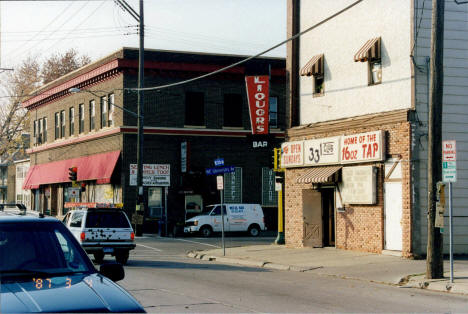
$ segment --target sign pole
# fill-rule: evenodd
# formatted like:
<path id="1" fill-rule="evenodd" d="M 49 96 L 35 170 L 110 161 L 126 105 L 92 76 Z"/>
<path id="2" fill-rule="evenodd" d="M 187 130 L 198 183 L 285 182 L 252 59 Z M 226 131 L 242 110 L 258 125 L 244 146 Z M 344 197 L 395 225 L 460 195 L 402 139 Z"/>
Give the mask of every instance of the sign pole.
<path id="1" fill-rule="evenodd" d="M 223 256 L 225 256 L 225 246 L 224 229 L 224 217 L 223 200 L 223 190 L 220 190 L 221 202 L 221 209 L 222 227 L 222 240 Z"/>
<path id="2" fill-rule="evenodd" d="M 449 182 L 449 231 L 450 261 L 450 282 L 453 283 L 453 225 L 452 204 L 452 182 Z"/>

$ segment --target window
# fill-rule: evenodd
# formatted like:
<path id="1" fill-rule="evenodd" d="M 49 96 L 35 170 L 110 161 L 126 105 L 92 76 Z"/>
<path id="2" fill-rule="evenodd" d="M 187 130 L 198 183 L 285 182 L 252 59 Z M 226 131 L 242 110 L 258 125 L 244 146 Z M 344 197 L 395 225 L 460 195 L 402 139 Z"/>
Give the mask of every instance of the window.
<path id="1" fill-rule="evenodd" d="M 42 144 L 43 142 L 43 119 L 39 119 L 39 123 L 38 140 L 38 144 Z"/>
<path id="2" fill-rule="evenodd" d="M 84 131 L 84 104 L 80 104 L 79 107 L 79 133 L 83 133 Z"/>
<path id="3" fill-rule="evenodd" d="M 93 100 L 91 100 L 89 104 L 89 108 L 90 126 L 90 131 L 93 131 L 95 128 L 95 101 Z"/>
<path id="4" fill-rule="evenodd" d="M 367 41 L 357 52 L 354 57 L 354 62 L 368 62 L 368 85 L 374 85 L 382 83 L 382 72 L 381 49 L 381 37 L 377 37 Z"/>
<path id="5" fill-rule="evenodd" d="M 108 120 L 108 126 L 114 126 L 114 110 L 115 108 L 114 103 L 115 99 L 114 94 L 110 94 L 108 97 L 108 113 L 109 111 Z"/>
<path id="6" fill-rule="evenodd" d="M 47 119 L 45 116 L 43 119 L 43 137 L 42 142 L 45 143 L 47 142 Z"/>
<path id="7" fill-rule="evenodd" d="M 65 116 L 65 112 L 64 110 L 60 112 L 61 128 L 60 132 L 61 132 L 60 136 L 61 138 L 65 137 L 65 129 L 66 123 Z"/>
<path id="8" fill-rule="evenodd" d="M 38 139 L 38 120 L 34 120 L 33 125 L 33 136 L 36 141 L 36 144 L 39 144 Z"/>
<path id="9" fill-rule="evenodd" d="M 75 115 L 74 111 L 74 107 L 71 107 L 69 110 L 69 116 L 70 126 L 69 124 L 70 130 L 70 136 L 74 134 L 74 113 Z"/>
<path id="10" fill-rule="evenodd" d="M 301 76 L 313 76 L 313 96 L 319 96 L 323 95 L 324 91 L 324 54 L 319 54 L 314 56 L 313 56 L 301 70 L 300 73 Z"/>
<path id="11" fill-rule="evenodd" d="M 185 96 L 185 125 L 197 126 L 201 126 L 205 125 L 204 116 L 204 94 L 201 92 L 187 92 Z"/>
<path id="12" fill-rule="evenodd" d="M 60 116 L 59 112 L 56 112 L 55 115 L 55 139 L 59 139 L 60 137 Z"/>
<path id="13" fill-rule="evenodd" d="M 223 106 L 224 114 L 223 113 L 224 121 L 224 127 L 242 127 L 242 118 L 243 100 L 241 94 L 224 94 L 224 102 Z"/>
<path id="14" fill-rule="evenodd" d="M 270 97 L 269 100 L 269 124 L 270 128 L 278 128 L 278 98 L 276 97 Z"/>
<path id="15" fill-rule="evenodd" d="M 107 98 L 104 96 L 100 98 L 100 102 L 101 118 L 101 128 L 103 128 L 107 126 L 107 118 L 108 110 L 107 112 L 108 107 L 107 102 Z"/>

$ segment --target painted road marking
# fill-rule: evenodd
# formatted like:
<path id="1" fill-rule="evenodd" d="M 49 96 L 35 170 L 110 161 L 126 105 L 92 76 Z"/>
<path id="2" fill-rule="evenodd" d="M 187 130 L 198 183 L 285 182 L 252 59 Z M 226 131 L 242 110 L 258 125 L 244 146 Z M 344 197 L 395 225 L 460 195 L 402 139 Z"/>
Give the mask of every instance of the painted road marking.
<path id="1" fill-rule="evenodd" d="M 155 248 L 140 244 L 135 244 L 138 246 L 144 247 L 158 252 L 162 252 L 162 250 L 160 249 Z"/>
<path id="2" fill-rule="evenodd" d="M 220 246 L 212 245 L 213 244 L 208 244 L 200 242 L 194 241 L 183 239 L 173 239 L 176 240 L 186 242 L 192 243 L 199 244 L 212 247 L 219 248 L 220 248 Z"/>

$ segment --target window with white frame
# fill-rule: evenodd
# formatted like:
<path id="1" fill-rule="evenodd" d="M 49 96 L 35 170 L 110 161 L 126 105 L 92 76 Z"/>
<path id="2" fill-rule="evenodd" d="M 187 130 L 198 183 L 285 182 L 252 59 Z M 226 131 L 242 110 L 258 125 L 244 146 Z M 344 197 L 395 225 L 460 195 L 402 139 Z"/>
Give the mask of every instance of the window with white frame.
<path id="1" fill-rule="evenodd" d="M 70 136 L 74 134 L 75 124 L 75 117 L 74 107 L 70 107 L 69 110 L 69 131 Z"/>
<path id="2" fill-rule="evenodd" d="M 61 134 L 60 135 L 61 138 L 65 137 L 66 123 L 66 117 L 65 112 L 63 109 L 60 113 L 60 122 L 61 126 L 60 131 Z"/>
<path id="3" fill-rule="evenodd" d="M 84 131 L 84 104 L 79 104 L 79 133 L 83 133 Z"/>
<path id="4" fill-rule="evenodd" d="M 89 104 L 89 109 L 90 127 L 90 131 L 93 131 L 95 128 L 95 101 L 93 100 L 91 100 Z"/>
<path id="5" fill-rule="evenodd" d="M 60 114 L 61 113 L 57 112 L 55 114 L 55 139 L 59 139 L 60 137 Z"/>
<path id="6" fill-rule="evenodd" d="M 107 126 L 107 117 L 108 113 L 107 109 L 108 109 L 107 101 L 107 97 L 105 96 L 104 96 L 100 98 L 100 102 L 101 118 L 101 128 L 103 128 Z"/>
<path id="7" fill-rule="evenodd" d="M 114 107 L 115 102 L 115 98 L 114 94 L 109 94 L 108 99 L 108 114 L 109 112 L 108 119 L 108 126 L 114 126 L 115 122 L 114 123 L 115 116 L 114 118 L 115 110 L 115 105 Z"/>

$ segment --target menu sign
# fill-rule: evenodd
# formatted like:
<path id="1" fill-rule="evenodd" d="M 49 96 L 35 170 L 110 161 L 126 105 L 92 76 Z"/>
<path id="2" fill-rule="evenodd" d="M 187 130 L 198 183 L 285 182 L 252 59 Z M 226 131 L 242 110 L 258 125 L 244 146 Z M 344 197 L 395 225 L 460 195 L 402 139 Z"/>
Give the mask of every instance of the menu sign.
<path id="1" fill-rule="evenodd" d="M 329 138 L 325 138 L 309 140 L 304 141 L 304 161 L 305 165 L 316 165 L 331 164 L 335 164 L 339 163 L 339 145 L 340 137 L 333 137 Z"/>
<path id="2" fill-rule="evenodd" d="M 342 136 L 340 146 L 341 149 L 340 156 L 342 164 L 349 163 L 376 161 L 380 161 L 384 159 L 383 133 L 380 129 L 379 131 Z"/>

